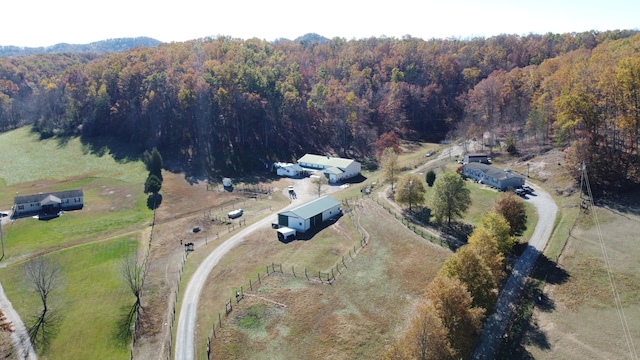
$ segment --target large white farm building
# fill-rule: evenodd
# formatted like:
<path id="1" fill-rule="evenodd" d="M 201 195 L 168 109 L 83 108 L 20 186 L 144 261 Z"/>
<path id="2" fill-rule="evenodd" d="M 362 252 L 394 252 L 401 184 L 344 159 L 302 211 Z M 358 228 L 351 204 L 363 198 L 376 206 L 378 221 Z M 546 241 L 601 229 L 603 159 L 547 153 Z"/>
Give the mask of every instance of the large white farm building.
<path id="1" fill-rule="evenodd" d="M 356 176 L 361 173 L 361 164 L 357 161 L 350 159 L 326 156 L 310 154 L 306 154 L 297 161 L 297 164 L 306 169 L 310 169 L 310 171 L 322 172 L 328 179 L 330 183 L 336 183 Z"/>

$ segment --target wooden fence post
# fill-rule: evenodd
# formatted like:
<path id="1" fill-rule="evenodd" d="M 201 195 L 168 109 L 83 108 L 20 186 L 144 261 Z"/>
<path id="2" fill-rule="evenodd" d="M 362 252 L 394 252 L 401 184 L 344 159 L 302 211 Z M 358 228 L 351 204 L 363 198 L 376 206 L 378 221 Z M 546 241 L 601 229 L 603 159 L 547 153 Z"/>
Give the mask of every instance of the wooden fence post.
<path id="1" fill-rule="evenodd" d="M 305 275 L 308 281 L 309 281 L 309 277 L 307 272 L 307 268 L 305 266 Z"/>

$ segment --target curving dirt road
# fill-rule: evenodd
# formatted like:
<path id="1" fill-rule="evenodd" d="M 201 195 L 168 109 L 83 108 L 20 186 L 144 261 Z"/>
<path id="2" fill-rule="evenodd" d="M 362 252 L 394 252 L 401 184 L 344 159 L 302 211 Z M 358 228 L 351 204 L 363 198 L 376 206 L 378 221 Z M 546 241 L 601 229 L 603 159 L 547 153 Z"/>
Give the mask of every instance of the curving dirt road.
<path id="1" fill-rule="evenodd" d="M 526 280 L 533 268 L 539 256 L 543 251 L 553 231 L 558 208 L 554 201 L 548 193 L 536 186 L 532 186 L 535 191 L 534 195 L 528 195 L 528 201 L 534 205 L 539 217 L 537 224 L 527 247 L 516 263 L 512 272 L 501 292 L 494 308 L 495 310 L 485 322 L 479 343 L 472 357 L 474 359 L 494 359 L 498 350 L 510 318 L 515 309 L 512 305 L 518 300 L 524 288 Z"/>
<path id="2" fill-rule="evenodd" d="M 179 314 L 178 325 L 176 333 L 175 356 L 175 360 L 190 360 L 195 359 L 195 331 L 198 302 L 205 282 L 209 274 L 227 252 L 244 240 L 245 236 L 258 229 L 258 228 L 269 227 L 270 223 L 274 220 L 273 216 L 269 216 L 245 228 L 225 241 L 212 252 L 207 257 L 197 269 L 187 284 L 183 297 L 181 309 Z M 294 188 L 298 197 L 289 204 L 284 210 L 297 206 L 315 197 L 308 190 L 310 186 L 310 180 L 308 178 L 300 180 L 296 180 Z M 328 186 L 328 193 L 334 192 L 340 189 L 338 186 Z"/>

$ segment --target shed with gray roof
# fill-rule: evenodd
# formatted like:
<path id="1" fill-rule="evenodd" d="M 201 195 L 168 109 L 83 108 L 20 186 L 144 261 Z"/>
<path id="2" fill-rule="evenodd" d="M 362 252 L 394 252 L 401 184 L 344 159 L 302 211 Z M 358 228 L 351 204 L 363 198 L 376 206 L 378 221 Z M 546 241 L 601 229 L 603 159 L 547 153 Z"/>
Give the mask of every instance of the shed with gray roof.
<path id="1" fill-rule="evenodd" d="M 289 210 L 278 213 L 278 225 L 294 229 L 303 232 L 321 224 L 325 221 L 340 215 L 340 202 L 332 197 L 325 196 L 320 198 L 313 200 L 293 208 Z"/>

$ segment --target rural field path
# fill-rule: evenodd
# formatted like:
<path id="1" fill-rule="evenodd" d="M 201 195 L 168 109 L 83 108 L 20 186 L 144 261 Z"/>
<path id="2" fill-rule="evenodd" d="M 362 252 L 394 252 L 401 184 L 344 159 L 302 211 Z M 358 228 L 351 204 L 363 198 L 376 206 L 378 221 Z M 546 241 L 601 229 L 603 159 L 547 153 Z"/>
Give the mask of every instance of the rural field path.
<path id="1" fill-rule="evenodd" d="M 26 328 L 19 315 L 13 308 L 11 303 L 5 294 L 2 286 L 0 283 L 0 306 L 6 317 L 7 321 L 11 322 L 14 330 L 11 334 L 11 339 L 14 349 L 16 352 L 16 358 L 19 359 L 33 360 L 37 359 L 36 354 L 33 347 Z"/>
<path id="2" fill-rule="evenodd" d="M 528 195 L 528 201 L 535 206 L 539 218 L 527 247 L 516 263 L 511 274 L 501 292 L 494 308 L 494 312 L 485 322 L 479 343 L 473 355 L 472 359 L 495 359 L 504 334 L 512 314 L 516 309 L 514 305 L 520 297 L 526 281 L 538 258 L 542 253 L 553 231 L 558 208 L 551 196 L 539 187 L 532 185 L 535 191 L 534 195 Z"/>
<path id="3" fill-rule="evenodd" d="M 209 274 L 222 258 L 226 254 L 233 248 L 243 241 L 246 236 L 259 228 L 268 227 L 275 217 L 271 215 L 253 224 L 248 226 L 221 244 L 209 254 L 205 260 L 200 264 L 190 279 L 185 290 L 179 315 L 177 331 L 176 332 L 175 355 L 175 360 L 191 360 L 195 359 L 195 330 L 197 322 L 197 312 L 198 302 L 205 282 Z M 298 197 L 282 210 L 288 209 L 299 205 L 315 197 L 310 192 L 310 179 L 306 178 L 301 180 L 296 180 L 294 186 L 297 196 Z M 340 186 L 327 186 L 329 193 L 340 190 Z M 287 193 L 286 188 L 282 191 Z"/>
<path id="4" fill-rule="evenodd" d="M 25 325 L 19 315 L 15 310 L 7 297 L 1 284 L 0 285 L 0 308 L 4 313 L 8 322 L 12 323 L 14 331 L 11 335 L 11 341 L 16 352 L 17 358 L 22 359 L 33 360 L 37 359 L 35 352 L 30 339 Z M 0 218 L 1 223 L 0 226 L 1 226 L 10 222 L 10 216 Z M 2 266 L 6 266 L 6 262 Z"/>

